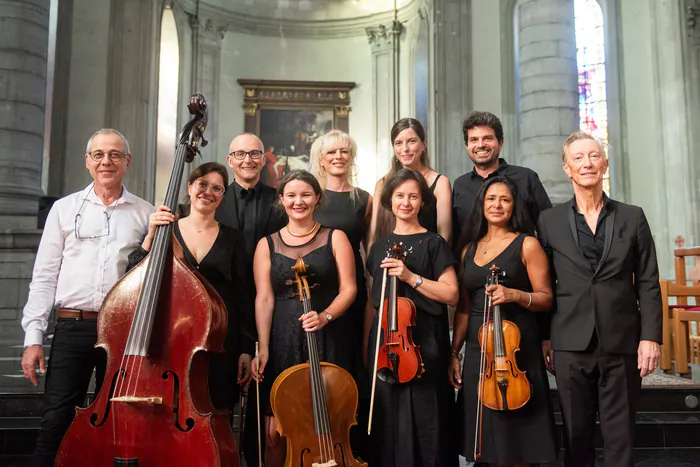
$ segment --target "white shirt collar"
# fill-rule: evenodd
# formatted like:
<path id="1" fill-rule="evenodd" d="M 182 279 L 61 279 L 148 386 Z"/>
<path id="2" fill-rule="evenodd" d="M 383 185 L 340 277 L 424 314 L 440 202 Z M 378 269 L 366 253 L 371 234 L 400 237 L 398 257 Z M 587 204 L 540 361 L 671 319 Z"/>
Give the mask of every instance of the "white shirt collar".
<path id="1" fill-rule="evenodd" d="M 94 182 L 91 182 L 85 189 L 80 192 L 80 196 L 81 200 L 87 198 L 87 200 L 93 203 L 105 205 L 102 201 L 96 194 L 94 191 Z M 122 183 L 122 193 L 121 197 L 117 200 L 117 204 L 125 203 L 134 204 L 135 202 L 135 196 L 129 192 Z"/>

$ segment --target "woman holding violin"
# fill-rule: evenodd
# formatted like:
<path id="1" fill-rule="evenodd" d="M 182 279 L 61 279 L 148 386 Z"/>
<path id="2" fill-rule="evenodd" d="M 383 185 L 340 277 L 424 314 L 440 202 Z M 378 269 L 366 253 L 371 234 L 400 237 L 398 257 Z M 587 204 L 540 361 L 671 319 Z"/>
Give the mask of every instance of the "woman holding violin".
<path id="1" fill-rule="evenodd" d="M 556 459 L 555 429 L 548 382 L 538 328 L 537 312 L 548 311 L 552 305 L 553 296 L 550 284 L 548 259 L 538 241 L 532 236 L 534 230 L 515 185 L 505 177 L 493 177 L 480 188 L 468 222 L 462 229 L 460 302 L 455 313 L 449 377 L 454 387 L 460 389 L 458 400 L 460 453 L 468 459 L 500 466 L 550 462 Z M 508 378 L 528 378 L 530 386 L 529 397 L 521 407 L 489 408 L 488 397 L 494 395 L 485 389 L 481 378 L 499 378 L 493 353 L 498 353 L 495 360 L 504 362 L 509 371 L 502 373 Z M 496 322 L 502 321 L 501 328 L 489 334 L 481 331 L 485 311 Z M 503 272 L 497 284 L 485 285 L 495 265 Z M 495 342 L 504 334 L 506 350 L 500 352 Z M 466 339 L 464 367 L 460 372 L 461 349 Z M 517 381 L 500 382 L 515 391 Z M 486 352 L 483 356 L 480 341 L 492 342 L 485 346 Z M 497 388 L 497 403 L 504 399 Z M 516 338 L 515 329 L 519 330 L 519 345 Z M 483 360 L 485 371 L 479 370 Z"/>
<path id="2" fill-rule="evenodd" d="M 369 342 L 369 351 L 365 354 L 369 368 L 373 371 L 378 320 L 377 312 L 385 295 L 382 290 L 385 270 L 389 278 L 397 278 L 396 295 L 409 299 L 415 306 L 415 319 L 411 328 L 396 340 L 409 343 L 411 335 L 423 365 L 416 377 L 406 382 L 392 381 L 391 377 L 377 378 L 372 416 L 370 465 L 385 467 L 451 467 L 457 465 L 457 455 L 450 447 L 454 393 L 445 374 L 449 361 L 449 325 L 446 305 L 458 303 L 458 284 L 454 266 L 456 262 L 447 242 L 439 235 L 424 228 L 418 220 L 419 213 L 430 204 L 432 197 L 425 179 L 418 171 L 402 169 L 384 180 L 380 198 L 382 206 L 395 215 L 395 228 L 387 237 L 377 239 L 368 255 L 367 268 L 373 279 L 372 284 L 371 300 L 368 304 L 365 323 L 365 342 Z M 400 374 L 402 362 L 409 361 L 402 351 L 394 361 Z M 398 247 L 405 262 L 397 258 L 388 258 Z M 382 345 L 390 341 L 389 336 L 382 331 Z M 402 300 L 401 307 L 409 302 Z"/>
<path id="3" fill-rule="evenodd" d="M 246 272 L 249 262 L 242 235 L 239 231 L 217 222 L 213 216 L 221 201 L 228 183 L 228 173 L 224 166 L 215 162 L 207 162 L 194 169 L 188 179 L 188 193 L 189 215 L 176 221 L 175 217 L 166 206 L 161 206 L 150 218 L 149 230 L 141 246 L 130 255 L 128 269 L 132 268 L 144 258 L 151 249 L 157 226 L 174 222 L 174 233 L 189 264 L 197 270 L 214 288 L 224 301 L 228 316 L 228 329 L 223 353 L 213 354 L 210 363 L 208 387 L 214 407 L 221 409 L 232 409 L 237 400 L 238 385 L 246 385 L 251 376 L 251 362 L 255 340 L 252 282 Z"/>
<path id="4" fill-rule="evenodd" d="M 277 421 L 270 411 L 270 389 L 278 376 L 286 369 L 310 360 L 306 332 L 314 332 L 319 361 L 334 363 L 351 372 L 354 358 L 345 327 L 351 325 L 343 315 L 355 299 L 357 287 L 356 283 L 353 250 L 347 237 L 342 231 L 326 228 L 314 220 L 314 211 L 323 198 L 322 189 L 314 176 L 304 170 L 292 170 L 280 181 L 278 187 L 279 203 L 288 216 L 288 224 L 281 230 L 259 241 L 254 257 L 254 275 L 257 292 L 255 306 L 259 345 L 258 363 L 253 364 L 254 378 L 261 383 L 261 410 L 267 414 L 265 426 L 266 440 L 265 466 L 270 467 L 283 466 L 286 455 L 286 447 L 277 430 Z M 306 312 L 300 298 L 295 273 L 292 268 L 300 257 L 308 269 L 307 279 L 314 309 Z M 295 428 L 284 426 L 285 433 Z M 308 412 L 313 410 L 309 402 Z"/>

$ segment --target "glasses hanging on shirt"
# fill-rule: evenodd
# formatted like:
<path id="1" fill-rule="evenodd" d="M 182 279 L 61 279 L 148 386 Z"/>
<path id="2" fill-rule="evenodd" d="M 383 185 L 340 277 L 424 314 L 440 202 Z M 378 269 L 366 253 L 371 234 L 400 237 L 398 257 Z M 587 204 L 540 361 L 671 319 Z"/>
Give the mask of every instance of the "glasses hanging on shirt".
<path id="1" fill-rule="evenodd" d="M 89 193 L 83 200 L 79 208 L 74 220 L 74 229 L 75 235 L 78 240 L 89 240 L 101 238 L 105 237 L 109 237 L 110 233 L 110 220 L 118 203 L 121 198 L 116 201 L 112 206 L 111 211 L 105 210 L 103 213 L 105 217 L 106 231 L 105 233 L 97 235 L 93 235 L 87 236 L 81 235 L 79 231 L 82 217 L 80 213 L 85 204 L 88 199 Z M 90 191 L 94 191 L 94 188 Z"/>

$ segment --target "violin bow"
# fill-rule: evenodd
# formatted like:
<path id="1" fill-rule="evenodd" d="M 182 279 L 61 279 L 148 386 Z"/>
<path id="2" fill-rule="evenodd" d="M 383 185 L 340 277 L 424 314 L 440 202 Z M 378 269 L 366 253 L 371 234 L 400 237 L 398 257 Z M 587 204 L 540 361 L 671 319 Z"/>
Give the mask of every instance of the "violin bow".
<path id="1" fill-rule="evenodd" d="M 373 409 L 375 397 L 378 359 L 378 355 L 380 343 L 383 317 L 384 311 L 384 304 L 386 292 L 386 286 L 388 271 L 386 267 L 383 272 L 382 287 L 378 319 L 377 332 L 375 342 L 375 350 L 372 382 L 371 397 L 369 411 L 367 435 L 371 434 L 373 414 Z M 387 253 L 387 258 L 389 257 L 389 253 Z"/>
<path id="2" fill-rule="evenodd" d="M 490 320 L 492 305 L 492 292 L 490 292 L 484 302 L 484 309 L 482 325 L 481 329 L 483 329 L 482 336 L 482 346 L 480 354 L 480 369 L 479 384 L 477 398 L 477 407 L 475 433 L 474 452 L 475 461 L 481 457 L 483 405 L 482 400 L 484 386 L 485 356 L 488 345 L 488 338 L 490 334 L 488 328 L 488 324 Z M 491 275 L 487 279 L 486 287 L 492 284 Z"/>
<path id="3" fill-rule="evenodd" d="M 259 382 L 256 378 L 256 400 L 257 408 L 256 412 L 257 416 L 257 426 L 258 448 L 258 453 L 259 467 L 263 466 L 261 446 L 261 433 L 260 410 L 260 399 Z M 259 344 L 256 340 L 255 347 L 255 362 L 257 370 L 259 371 Z"/>

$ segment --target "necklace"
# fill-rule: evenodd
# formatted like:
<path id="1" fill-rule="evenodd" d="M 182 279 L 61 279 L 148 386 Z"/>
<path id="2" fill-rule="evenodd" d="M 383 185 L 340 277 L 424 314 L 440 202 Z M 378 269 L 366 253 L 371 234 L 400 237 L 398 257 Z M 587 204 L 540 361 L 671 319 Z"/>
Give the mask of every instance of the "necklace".
<path id="1" fill-rule="evenodd" d="M 286 227 L 287 232 L 294 237 L 295 237 L 299 238 L 308 236 L 315 232 L 320 225 L 320 223 L 316 222 L 314 222 L 312 229 L 305 233 L 299 234 L 292 232 L 289 227 L 289 223 Z"/>
<path id="2" fill-rule="evenodd" d="M 485 244 L 487 245 L 484 245 L 482 252 L 483 255 L 487 254 L 489 244 Z M 506 238 L 509 234 L 506 234 L 504 235 L 498 239 L 499 242 Z M 490 240 L 489 241 L 490 243 Z"/>

